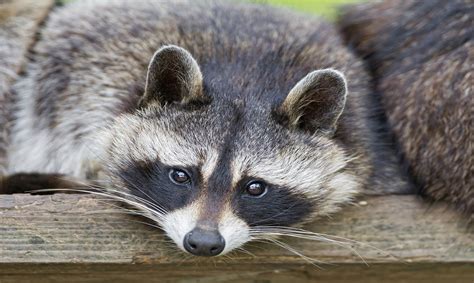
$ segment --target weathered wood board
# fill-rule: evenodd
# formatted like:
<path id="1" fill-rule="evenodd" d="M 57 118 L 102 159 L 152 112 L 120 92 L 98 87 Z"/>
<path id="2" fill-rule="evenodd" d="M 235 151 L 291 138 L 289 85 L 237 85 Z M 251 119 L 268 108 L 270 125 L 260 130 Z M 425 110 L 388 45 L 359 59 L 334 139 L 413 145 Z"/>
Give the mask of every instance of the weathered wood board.
<path id="1" fill-rule="evenodd" d="M 365 198 L 361 204 L 348 207 L 332 218 L 309 224 L 306 229 L 321 233 L 335 235 L 365 243 L 351 245 L 357 252 L 339 246 L 304 240 L 284 239 L 293 247 L 307 256 L 322 261 L 317 267 L 283 249 L 268 244 L 252 243 L 245 247 L 250 253 L 237 253 L 215 259 L 195 259 L 176 250 L 159 230 L 142 223 L 143 219 L 119 213 L 117 209 L 92 196 L 59 194 L 48 196 L 12 195 L 0 196 L 0 282 L 103 282 L 107 281 L 128 282 L 135 280 L 150 282 L 279 282 L 312 282 L 316 281 L 333 282 L 398 282 L 474 282 L 474 236 L 458 214 L 443 204 L 429 205 L 414 196 L 393 196 Z"/>

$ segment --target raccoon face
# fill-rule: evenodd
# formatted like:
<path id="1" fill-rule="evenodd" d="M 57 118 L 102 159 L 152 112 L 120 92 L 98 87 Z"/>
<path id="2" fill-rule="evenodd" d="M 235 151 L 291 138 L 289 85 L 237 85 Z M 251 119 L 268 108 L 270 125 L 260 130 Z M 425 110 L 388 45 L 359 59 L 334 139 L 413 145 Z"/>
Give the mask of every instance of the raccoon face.
<path id="1" fill-rule="evenodd" d="M 251 240 L 264 236 L 266 228 L 298 225 L 318 215 L 325 215 L 335 211 L 339 204 L 346 202 L 357 192 L 359 184 L 356 177 L 345 169 L 348 161 L 345 153 L 331 138 L 345 104 L 346 86 L 343 75 L 333 70 L 323 70 L 310 73 L 295 86 L 280 105 L 265 107 L 257 103 L 221 98 L 210 89 L 205 90 L 199 66 L 190 54 L 180 47 L 166 46 L 157 51 L 150 63 L 145 91 L 138 112 L 119 117 L 107 132 L 108 153 L 104 159 L 117 190 L 123 190 L 130 201 L 147 216 L 157 222 L 180 249 L 198 256 L 212 256 L 225 254 Z"/>

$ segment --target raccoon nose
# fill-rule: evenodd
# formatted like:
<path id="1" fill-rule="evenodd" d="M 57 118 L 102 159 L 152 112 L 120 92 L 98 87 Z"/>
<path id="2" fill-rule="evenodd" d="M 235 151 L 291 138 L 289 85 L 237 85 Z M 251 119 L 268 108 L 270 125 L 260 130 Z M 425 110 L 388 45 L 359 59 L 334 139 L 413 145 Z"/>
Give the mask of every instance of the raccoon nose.
<path id="1" fill-rule="evenodd" d="M 196 227 L 191 232 L 187 233 L 184 239 L 184 248 L 190 253 L 199 256 L 215 256 L 219 254 L 224 250 L 225 244 L 225 240 L 217 230 L 206 230 Z"/>

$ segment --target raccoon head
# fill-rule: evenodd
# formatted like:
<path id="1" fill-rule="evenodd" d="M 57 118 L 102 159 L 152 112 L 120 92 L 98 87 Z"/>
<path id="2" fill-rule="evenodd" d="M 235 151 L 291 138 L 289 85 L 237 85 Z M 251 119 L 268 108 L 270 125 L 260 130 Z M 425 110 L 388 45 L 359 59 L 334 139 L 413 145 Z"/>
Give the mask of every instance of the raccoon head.
<path id="1" fill-rule="evenodd" d="M 251 97 L 237 99 L 222 94 L 228 89 L 203 78 L 200 67 L 188 51 L 176 46 L 165 46 L 156 52 L 149 65 L 145 91 L 137 111 L 117 118 L 108 131 L 108 152 L 104 160 L 116 188 L 146 215 L 156 221 L 179 248 L 194 255 L 205 256 L 222 255 L 253 239 L 263 237 L 267 228 L 299 225 L 317 216 L 334 212 L 340 204 L 348 201 L 358 190 L 358 178 L 347 169 L 348 156 L 332 137 L 345 104 L 347 83 L 340 72 L 328 69 L 311 72 L 294 86 L 283 101 L 276 104 L 260 102 Z"/>

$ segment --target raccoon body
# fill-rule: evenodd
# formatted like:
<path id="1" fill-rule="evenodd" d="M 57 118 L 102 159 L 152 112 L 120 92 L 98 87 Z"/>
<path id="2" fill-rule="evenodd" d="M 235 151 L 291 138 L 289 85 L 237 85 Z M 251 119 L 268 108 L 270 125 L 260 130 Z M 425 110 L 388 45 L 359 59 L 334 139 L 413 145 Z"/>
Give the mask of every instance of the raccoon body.
<path id="1" fill-rule="evenodd" d="M 461 0 L 450 1 L 434 0 L 432 1 L 385 1 L 357 6 L 347 10 L 340 22 L 341 29 L 347 40 L 368 63 L 374 74 L 377 90 L 381 95 L 390 126 L 394 132 L 402 154 L 423 194 L 435 200 L 447 200 L 456 204 L 459 209 L 465 212 L 474 220 L 474 100 L 473 92 L 474 58 L 474 2 Z"/>
<path id="2" fill-rule="evenodd" d="M 344 47 L 334 27 L 318 19 L 266 6 L 220 2 L 167 1 L 101 2 L 72 3 L 52 13 L 33 51 L 24 76 L 14 86 L 13 123 L 7 167 L 10 174 L 26 172 L 64 174 L 78 178 L 105 181 L 113 193 L 133 204 L 158 223 L 180 248 L 193 254 L 210 256 L 225 253 L 256 237 L 252 231 L 260 227 L 291 226 L 332 213 L 359 193 L 406 193 L 411 189 L 383 132 L 379 106 L 370 91 L 370 80 L 361 62 Z"/>
<path id="3" fill-rule="evenodd" d="M 8 123 L 9 111 L 8 106 L 10 102 L 10 95 L 9 91 L 12 83 L 14 82 L 24 63 L 26 54 L 29 47 L 34 43 L 35 33 L 46 16 L 52 5 L 53 1 L 49 0 L 34 1 L 32 0 L 5 0 L 0 2 L 0 102 L 0 176 L 6 173 L 6 166 L 8 135 Z"/>

